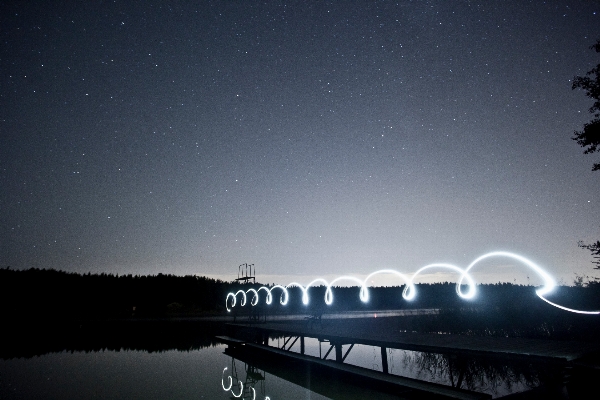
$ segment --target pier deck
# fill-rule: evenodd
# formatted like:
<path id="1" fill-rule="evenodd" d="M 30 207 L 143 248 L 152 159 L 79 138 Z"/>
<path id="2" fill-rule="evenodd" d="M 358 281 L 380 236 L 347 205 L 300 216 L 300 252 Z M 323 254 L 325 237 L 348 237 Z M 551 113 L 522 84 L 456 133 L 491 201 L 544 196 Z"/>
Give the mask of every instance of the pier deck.
<path id="1" fill-rule="evenodd" d="M 362 398 L 367 395 L 371 397 L 375 392 L 381 392 L 377 396 L 382 399 L 387 399 L 386 393 L 392 394 L 391 398 L 418 399 L 457 399 L 468 400 L 491 399 L 490 395 L 463 389 L 453 388 L 448 386 L 395 375 L 390 375 L 360 367 L 295 353 L 259 344 L 247 343 L 227 348 L 225 353 L 270 373 L 303 386 L 310 382 L 310 389 L 332 398 Z M 226 337 L 218 337 L 225 342 L 237 344 Z M 346 382 L 342 385 L 336 385 L 335 382 Z"/>
<path id="2" fill-rule="evenodd" d="M 369 329 L 368 325 L 356 326 L 352 324 L 311 325 L 302 320 L 297 322 L 282 322 L 258 324 L 228 324 L 238 332 L 244 331 L 248 334 L 275 336 L 304 337 L 313 338 L 338 344 L 360 344 L 385 348 L 400 349 L 425 352 L 487 357 L 506 357 L 512 359 L 526 359 L 534 361 L 565 363 L 579 359 L 586 355 L 600 353 L 600 343 L 565 341 L 538 339 L 470 336 L 462 335 L 409 333 L 382 329 Z"/>
<path id="3" fill-rule="evenodd" d="M 340 320 L 314 323 L 314 320 L 275 322 L 252 324 L 247 323 L 227 324 L 231 337 L 220 338 L 221 342 L 230 344 L 225 353 L 241 359 L 247 359 L 252 363 L 260 363 L 265 370 L 275 363 L 279 367 L 272 373 L 277 374 L 289 365 L 302 364 L 305 368 L 295 369 L 284 379 L 293 381 L 302 370 L 310 370 L 315 383 L 324 376 L 331 376 L 333 382 L 357 383 L 357 387 L 388 388 L 388 393 L 396 394 L 403 398 L 428 398 L 435 396 L 442 398 L 484 398 L 487 394 L 460 390 L 464 375 L 469 373 L 460 361 L 454 377 L 450 373 L 451 387 L 389 374 L 388 361 L 388 348 L 449 355 L 451 360 L 466 360 L 476 359 L 483 364 L 515 365 L 543 372 L 539 387 L 522 393 L 509 395 L 518 398 L 558 398 L 566 391 L 580 393 L 579 386 L 588 387 L 590 382 L 597 381 L 600 356 L 600 343 L 538 339 L 475 336 L 452 334 L 428 334 L 404 332 L 392 320 L 371 318 L 362 320 Z M 343 363 L 356 344 L 380 347 L 381 357 L 381 372 Z M 305 338 L 319 339 L 319 356 L 309 356 L 305 354 Z M 283 345 L 267 346 L 276 338 L 283 338 Z M 323 341 L 330 347 L 324 355 L 320 352 Z M 323 393 L 331 398 L 350 398 L 346 396 L 333 396 Z"/>

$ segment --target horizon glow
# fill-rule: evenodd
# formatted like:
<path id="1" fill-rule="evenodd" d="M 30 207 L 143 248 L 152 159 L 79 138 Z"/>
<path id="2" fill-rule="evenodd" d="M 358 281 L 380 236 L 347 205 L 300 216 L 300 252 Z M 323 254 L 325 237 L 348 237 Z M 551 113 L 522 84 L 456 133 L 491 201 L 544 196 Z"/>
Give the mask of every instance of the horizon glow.
<path id="1" fill-rule="evenodd" d="M 537 296 L 548 304 L 565 311 L 582 314 L 599 315 L 600 311 L 587 311 L 568 308 L 552 302 L 544 297 L 557 287 L 555 279 L 538 265 L 523 256 L 514 253 L 502 251 L 494 251 L 476 258 L 465 270 L 452 264 L 442 263 L 433 263 L 420 268 L 410 277 L 395 270 L 384 269 L 373 272 L 366 277 L 364 281 L 356 277 L 349 275 L 340 276 L 329 282 L 323 278 L 316 278 L 305 286 L 296 282 L 292 282 L 286 286 L 275 285 L 270 289 L 264 285 L 257 290 L 251 288 L 246 291 L 238 290 L 235 294 L 231 291 L 226 298 L 226 309 L 230 313 L 229 300 L 231 296 L 231 308 L 235 307 L 238 294 L 242 294 L 241 306 L 245 306 L 247 294 L 252 293 L 251 306 L 258 305 L 259 299 L 258 291 L 263 290 L 267 292 L 266 304 L 271 304 L 272 298 L 271 291 L 276 288 L 281 289 L 280 304 L 286 305 L 289 298 L 288 287 L 299 287 L 302 292 L 302 303 L 307 306 L 310 301 L 308 291 L 309 287 L 315 287 L 317 283 L 323 284 L 326 288 L 324 300 L 326 305 L 331 305 L 333 301 L 333 294 L 332 287 L 337 281 L 350 280 L 360 285 L 360 300 L 364 303 L 369 301 L 368 283 L 369 279 L 378 274 L 392 274 L 401 278 L 405 285 L 401 295 L 405 300 L 410 301 L 416 297 L 416 289 L 414 281 L 423 271 L 434 268 L 448 269 L 457 272 L 460 276 L 456 284 L 456 291 L 458 296 L 466 300 L 473 299 L 476 294 L 476 283 L 469 273 L 473 267 L 483 260 L 494 257 L 507 257 L 518 261 L 530 268 L 543 279 L 543 286 L 535 291 Z M 462 287 L 464 280 L 469 288 L 467 292 L 463 294 Z"/>

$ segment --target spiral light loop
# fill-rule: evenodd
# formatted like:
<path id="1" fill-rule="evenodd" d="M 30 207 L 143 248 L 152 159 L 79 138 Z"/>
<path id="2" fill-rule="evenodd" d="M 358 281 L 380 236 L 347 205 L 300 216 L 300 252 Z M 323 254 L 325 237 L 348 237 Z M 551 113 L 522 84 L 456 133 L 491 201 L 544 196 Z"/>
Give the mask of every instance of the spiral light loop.
<path id="1" fill-rule="evenodd" d="M 305 286 L 296 282 L 292 282 L 285 287 L 277 285 L 270 288 L 263 286 L 257 290 L 249 288 L 246 292 L 239 290 L 235 293 L 228 293 L 226 300 L 227 311 L 231 311 L 228 305 L 231 301 L 231 308 L 236 306 L 238 294 L 242 294 L 241 307 L 246 304 L 246 293 L 253 293 L 251 305 L 256 306 L 259 302 L 259 290 L 267 291 L 266 304 L 272 304 L 272 290 L 281 289 L 280 304 L 286 305 L 289 299 L 288 288 L 297 286 L 302 292 L 302 303 L 307 306 L 310 300 L 308 291 L 311 286 L 324 285 L 326 289 L 324 300 L 325 304 L 331 305 L 334 298 L 332 288 L 338 281 L 347 280 L 355 282 L 360 286 L 359 296 L 361 301 L 365 303 L 369 301 L 369 292 L 368 283 L 371 278 L 379 274 L 390 274 L 399 277 L 405 285 L 401 296 L 408 301 L 413 300 L 416 295 L 415 279 L 426 270 L 433 269 L 447 269 L 460 274 L 456 284 L 456 294 L 463 299 L 473 299 L 476 294 L 476 284 L 470 273 L 474 266 L 486 259 L 494 257 L 505 257 L 518 261 L 534 271 L 543 280 L 543 286 L 535 291 L 536 295 L 550 305 L 569 312 L 584 314 L 600 314 L 600 311 L 585 311 L 568 308 L 552 302 L 545 297 L 556 288 L 556 283 L 553 277 L 532 261 L 515 253 L 497 251 L 484 254 L 476 259 L 465 269 L 446 263 L 436 263 L 427 265 L 419 269 L 409 277 L 395 270 L 383 269 L 370 273 L 363 282 L 359 278 L 352 276 L 340 276 L 329 282 L 322 278 L 315 279 Z M 468 286 L 467 293 L 463 292 L 462 285 Z"/>

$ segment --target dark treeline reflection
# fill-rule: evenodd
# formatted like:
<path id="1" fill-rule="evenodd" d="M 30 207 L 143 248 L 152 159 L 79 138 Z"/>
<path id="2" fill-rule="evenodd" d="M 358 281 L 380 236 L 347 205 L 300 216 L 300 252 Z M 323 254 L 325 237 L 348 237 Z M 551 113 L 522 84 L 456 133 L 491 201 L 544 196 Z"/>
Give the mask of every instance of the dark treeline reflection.
<path id="1" fill-rule="evenodd" d="M 215 336 L 223 334 L 225 326 L 221 323 L 204 321 L 171 321 L 143 320 L 139 321 L 131 320 L 98 321 L 77 323 L 45 324 L 36 323 L 24 324 L 4 324 L 3 329 L 3 339 L 0 343 L 0 359 L 23 358 L 28 358 L 49 353 L 64 352 L 131 351 L 163 352 L 172 350 L 185 351 L 190 351 L 218 345 Z"/>
<path id="2" fill-rule="evenodd" d="M 403 362 L 406 367 L 417 372 L 418 376 L 422 379 L 445 383 L 457 388 L 463 388 L 475 391 L 495 393 L 501 388 L 510 392 L 520 387 L 532 388 L 550 384 L 562 382 L 559 369 L 540 363 L 519 363 L 515 362 L 507 363 L 507 360 L 482 359 L 471 357 L 458 357 L 454 355 L 414 352 L 406 352 Z"/>
<path id="3" fill-rule="evenodd" d="M 578 399 L 588 399 L 595 390 L 600 375 L 596 369 L 587 367 L 583 364 L 577 364 L 567 367 L 562 363 L 536 362 L 529 362 L 504 359 L 482 358 L 430 353 L 406 352 L 402 363 L 411 370 L 417 372 L 417 378 L 447 384 L 453 387 L 492 394 L 520 392 L 529 389 L 534 390 L 528 398 L 561 399 L 565 398 Z"/>
<path id="4" fill-rule="evenodd" d="M 439 383 L 453 387 L 497 396 L 534 389 L 535 398 L 563 398 L 561 394 L 566 390 L 574 398 L 589 398 L 581 393 L 589 392 L 593 383 L 597 381 L 597 373 L 591 375 L 570 369 L 570 376 L 566 379 L 564 364 L 558 363 L 517 361 L 509 358 L 496 359 L 407 351 L 402 351 L 400 355 L 403 368 L 402 372 L 390 371 L 394 375 L 408 375 L 427 382 Z M 398 386 L 387 387 L 380 381 L 372 381 L 348 377 L 341 371 L 333 371 L 299 362 L 290 362 L 284 358 L 256 349 L 238 347 L 225 349 L 225 353 L 233 357 L 231 363 L 221 374 L 221 383 L 224 390 L 239 398 L 263 398 L 267 393 L 264 388 L 266 372 L 334 399 L 397 398 Z M 239 361 L 244 362 L 244 368 L 239 368 Z M 428 398 L 415 396 L 406 398 Z"/>

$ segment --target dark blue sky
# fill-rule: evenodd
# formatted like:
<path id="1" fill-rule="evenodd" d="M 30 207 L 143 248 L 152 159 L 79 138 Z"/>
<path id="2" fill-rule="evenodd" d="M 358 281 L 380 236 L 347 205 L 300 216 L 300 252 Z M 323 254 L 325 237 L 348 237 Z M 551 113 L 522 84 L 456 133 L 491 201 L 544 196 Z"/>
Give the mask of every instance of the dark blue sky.
<path id="1" fill-rule="evenodd" d="M 83 272 L 204 274 L 231 278 L 240 263 L 255 263 L 259 276 L 285 283 L 292 273 L 307 276 L 368 273 L 383 267 L 412 271 L 430 262 L 450 262 L 463 266 L 489 250 L 514 251 L 534 260 L 568 283 L 578 274 L 592 274 L 591 255 L 577 247 L 577 241 L 599 239 L 599 173 L 590 172 L 595 156 L 584 154 L 570 136 L 592 117 L 586 110 L 592 105 L 582 92 L 570 90 L 573 76 L 582 75 L 600 61 L 590 47 L 600 36 L 600 5 L 591 1 L 265 2 L 244 1 L 120 2 L 3 2 L 0 6 L 0 265 L 16 268 L 43 267 Z M 474 278 L 523 282 L 520 270 L 493 268 Z"/>

